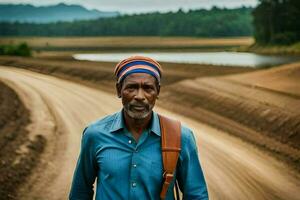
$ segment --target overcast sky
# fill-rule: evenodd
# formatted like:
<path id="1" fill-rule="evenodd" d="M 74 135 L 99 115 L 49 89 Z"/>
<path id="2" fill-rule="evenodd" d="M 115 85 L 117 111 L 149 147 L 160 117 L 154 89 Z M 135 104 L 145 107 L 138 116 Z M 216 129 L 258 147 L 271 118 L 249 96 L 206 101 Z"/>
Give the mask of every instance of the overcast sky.
<path id="1" fill-rule="evenodd" d="M 175 11 L 181 8 L 185 10 L 192 9 L 205 8 L 209 8 L 213 6 L 232 8 L 244 6 L 253 6 L 251 7 L 257 6 L 258 0 L 39 0 L 41 1 L 33 0 L 0 0 L 0 4 L 9 3 L 17 4 L 19 3 L 37 5 L 35 6 L 47 5 L 51 5 L 63 2 L 67 4 L 76 4 L 81 5 L 89 9 L 96 9 L 102 11 L 118 11 L 122 13 L 140 13 L 158 11 L 166 12 L 169 11 Z"/>

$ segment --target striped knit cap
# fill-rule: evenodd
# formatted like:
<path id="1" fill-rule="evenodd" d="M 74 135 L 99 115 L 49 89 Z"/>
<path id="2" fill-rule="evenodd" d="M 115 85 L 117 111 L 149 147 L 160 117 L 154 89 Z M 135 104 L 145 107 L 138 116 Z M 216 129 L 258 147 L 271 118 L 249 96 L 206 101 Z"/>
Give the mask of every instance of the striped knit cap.
<path id="1" fill-rule="evenodd" d="M 147 57 L 141 56 L 133 56 L 123 60 L 116 65 L 114 73 L 117 79 L 118 83 L 120 83 L 129 75 L 135 73 L 146 73 L 154 76 L 157 80 L 160 85 L 160 81 L 162 74 L 162 69 L 159 63 L 152 59 Z"/>

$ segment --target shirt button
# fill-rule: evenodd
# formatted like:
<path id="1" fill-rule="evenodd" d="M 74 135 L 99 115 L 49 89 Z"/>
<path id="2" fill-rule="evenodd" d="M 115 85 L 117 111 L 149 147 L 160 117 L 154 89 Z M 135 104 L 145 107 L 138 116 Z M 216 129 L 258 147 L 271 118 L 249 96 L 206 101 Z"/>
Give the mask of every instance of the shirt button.
<path id="1" fill-rule="evenodd" d="M 133 182 L 132 185 L 132 187 L 136 187 L 137 183 L 136 185 L 136 182 Z"/>
<path id="2" fill-rule="evenodd" d="M 133 167 L 136 168 L 138 166 L 135 164 L 133 164 Z"/>
<path id="3" fill-rule="evenodd" d="M 132 142 L 132 140 L 129 140 L 128 143 L 131 144 Z"/>

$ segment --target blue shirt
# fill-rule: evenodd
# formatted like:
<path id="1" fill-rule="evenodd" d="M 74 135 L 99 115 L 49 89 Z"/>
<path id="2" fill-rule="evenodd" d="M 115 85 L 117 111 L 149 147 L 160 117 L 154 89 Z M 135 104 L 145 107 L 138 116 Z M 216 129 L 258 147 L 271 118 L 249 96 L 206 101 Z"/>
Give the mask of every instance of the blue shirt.
<path id="1" fill-rule="evenodd" d="M 160 200 L 160 194 L 163 178 L 163 169 L 161 151 L 161 135 L 158 115 L 153 111 L 151 122 L 149 128 L 144 130 L 137 143 L 132 135 L 127 129 L 124 122 L 122 111 L 94 122 L 84 130 L 81 146 L 81 151 L 73 177 L 73 181 L 69 197 L 72 200 L 92 200 L 93 194 L 93 185 L 97 177 L 96 200 Z M 181 142 L 182 150 L 181 150 L 176 171 L 176 177 L 178 181 L 180 189 L 183 193 L 183 198 L 189 200 L 208 199 L 208 195 L 205 181 L 199 161 L 195 140 L 192 131 L 186 127 L 182 125 Z M 166 200 L 170 200 L 174 199 L 173 189 L 172 185 L 167 192 Z M 174 179 L 172 184 L 174 186 Z"/>

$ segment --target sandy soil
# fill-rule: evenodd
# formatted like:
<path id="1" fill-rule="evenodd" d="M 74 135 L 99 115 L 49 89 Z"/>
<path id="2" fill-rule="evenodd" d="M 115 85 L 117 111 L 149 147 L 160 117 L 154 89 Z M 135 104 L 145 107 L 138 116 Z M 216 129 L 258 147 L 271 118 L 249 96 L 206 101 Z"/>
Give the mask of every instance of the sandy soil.
<path id="1" fill-rule="evenodd" d="M 82 129 L 88 122 L 112 112 L 119 110 L 121 106 L 119 100 L 113 95 L 70 82 L 31 72 L 7 67 L 1 68 L 0 78 L 6 82 L 14 84 L 9 85 L 24 95 L 20 96 L 32 113 L 32 127 L 49 127 L 44 131 L 40 131 L 47 140 L 47 144 L 41 158 L 43 162 L 37 167 L 36 172 L 22 188 L 19 193 L 21 199 L 65 199 L 69 189 L 72 174 L 78 154 Z M 298 175 L 289 169 L 286 165 L 267 155 L 250 144 L 215 129 L 209 127 L 189 118 L 158 108 L 158 111 L 181 120 L 194 129 L 199 148 L 200 157 L 208 184 L 211 199 L 299 199 L 300 184 Z M 32 129 L 29 133 L 35 133 L 37 129 Z"/>
<path id="2" fill-rule="evenodd" d="M 11 199 L 16 199 L 16 193 L 20 185 L 25 182 L 34 169 L 34 168 L 39 162 L 40 155 L 43 151 L 46 140 L 40 134 L 35 137 L 30 137 L 29 130 L 25 128 L 30 124 L 29 113 L 28 109 L 26 109 L 16 93 L 9 87 L 1 82 L 0 83 L 0 139 L 0 199 L 10 200 Z"/>
<path id="3" fill-rule="evenodd" d="M 235 81 L 241 84 L 246 84 L 252 87 L 255 87 L 267 89 L 278 92 L 284 94 L 293 96 L 295 99 L 300 98 L 300 71 L 299 69 L 300 63 L 298 62 L 271 69 L 253 73 L 248 73 L 243 75 L 237 76 L 228 76 L 228 79 Z"/>
<path id="4" fill-rule="evenodd" d="M 204 78 L 199 78 L 181 81 L 177 83 L 170 85 L 165 88 L 166 92 L 161 95 L 161 104 L 170 110 L 177 111 L 187 116 L 191 116 L 194 118 L 222 129 L 275 153 L 281 155 L 281 159 L 285 159 L 294 162 L 294 166 L 299 169 L 300 157 L 299 151 L 300 143 L 300 100 L 299 96 L 300 62 L 276 68 L 249 73 L 241 75 L 233 75 L 220 77 Z"/>

